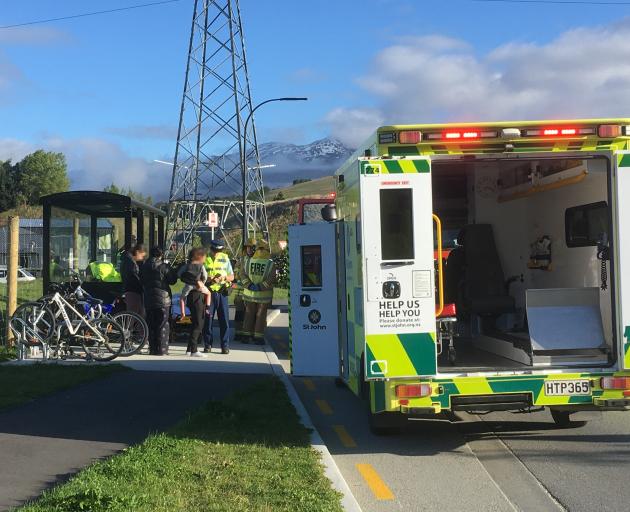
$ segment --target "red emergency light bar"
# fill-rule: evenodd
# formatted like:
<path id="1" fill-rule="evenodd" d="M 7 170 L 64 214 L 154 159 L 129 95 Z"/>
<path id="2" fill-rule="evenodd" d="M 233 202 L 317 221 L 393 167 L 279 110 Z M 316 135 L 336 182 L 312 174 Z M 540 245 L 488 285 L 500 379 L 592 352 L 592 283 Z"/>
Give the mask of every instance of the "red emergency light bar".
<path id="1" fill-rule="evenodd" d="M 437 133 L 430 133 L 425 136 L 429 140 L 473 140 L 483 138 L 497 138 L 497 131 L 462 130 L 455 130 L 453 131 L 449 131 Z"/>
<path id="2" fill-rule="evenodd" d="M 557 127 L 548 127 L 550 128 L 530 129 L 526 129 L 522 131 L 522 135 L 526 137 L 535 137 L 539 136 L 550 137 L 567 137 L 579 135 L 594 135 L 597 131 L 593 128 L 585 128 L 567 127 L 563 128 Z"/>

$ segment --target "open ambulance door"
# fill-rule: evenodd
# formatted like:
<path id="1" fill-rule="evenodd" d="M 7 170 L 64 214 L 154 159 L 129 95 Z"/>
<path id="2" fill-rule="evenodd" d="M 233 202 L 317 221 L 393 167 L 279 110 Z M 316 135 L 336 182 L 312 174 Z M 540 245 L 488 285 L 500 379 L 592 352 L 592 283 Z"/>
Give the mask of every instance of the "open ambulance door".
<path id="1" fill-rule="evenodd" d="M 365 326 L 365 379 L 376 379 L 435 375 L 437 364 L 435 335 L 436 325 L 436 279 L 434 267 L 434 235 L 432 211 L 432 189 L 430 160 L 424 157 L 411 157 L 399 159 L 363 159 L 359 160 L 362 215 L 362 229 L 364 268 Z"/>
<path id="2" fill-rule="evenodd" d="M 337 287 L 336 235 L 337 227 L 335 223 L 316 222 L 307 224 L 289 225 L 289 256 L 291 264 L 290 293 L 291 372 L 294 376 L 339 376 L 340 359 L 339 346 L 339 311 Z"/>
<path id="3" fill-rule="evenodd" d="M 613 309 L 616 313 L 621 333 L 619 339 L 624 340 L 617 345 L 620 346 L 620 368 L 630 371 L 630 151 L 620 151 L 616 153 L 617 165 L 616 179 L 617 185 L 616 202 L 616 216 L 613 208 L 613 221 L 614 237 L 616 234 L 616 245 L 618 249 L 616 274 L 619 278 L 618 297 L 617 307 Z"/>

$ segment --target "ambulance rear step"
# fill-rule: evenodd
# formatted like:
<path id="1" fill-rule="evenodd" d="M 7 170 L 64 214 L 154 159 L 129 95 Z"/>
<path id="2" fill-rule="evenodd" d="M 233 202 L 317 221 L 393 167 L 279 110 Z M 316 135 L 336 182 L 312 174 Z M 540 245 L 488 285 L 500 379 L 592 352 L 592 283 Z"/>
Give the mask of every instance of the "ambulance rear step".
<path id="1" fill-rule="evenodd" d="M 455 411 L 493 411 L 526 409 L 532 406 L 532 401 L 531 394 L 527 393 L 516 393 L 514 394 L 480 395 L 468 396 L 453 396 L 451 399 L 451 409 Z"/>

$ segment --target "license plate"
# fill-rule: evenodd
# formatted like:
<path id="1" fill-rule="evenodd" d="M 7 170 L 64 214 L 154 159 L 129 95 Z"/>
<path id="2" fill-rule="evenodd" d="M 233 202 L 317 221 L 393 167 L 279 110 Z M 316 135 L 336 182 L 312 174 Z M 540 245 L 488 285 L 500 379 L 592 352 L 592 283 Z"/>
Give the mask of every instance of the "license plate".
<path id="1" fill-rule="evenodd" d="M 549 381 L 545 381 L 544 386 L 545 396 L 582 396 L 591 394 L 591 385 L 589 380 L 551 380 Z"/>

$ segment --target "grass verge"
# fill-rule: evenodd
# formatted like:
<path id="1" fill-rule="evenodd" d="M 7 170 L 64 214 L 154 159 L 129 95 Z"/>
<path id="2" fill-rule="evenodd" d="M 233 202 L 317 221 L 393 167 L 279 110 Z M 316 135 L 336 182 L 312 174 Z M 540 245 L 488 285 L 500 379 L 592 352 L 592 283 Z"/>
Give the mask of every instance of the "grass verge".
<path id="1" fill-rule="evenodd" d="M 168 432 L 152 435 L 143 442 L 105 461 L 98 462 L 82 471 L 67 483 L 44 493 L 38 501 L 19 509 L 23 512 L 59 512 L 83 510 L 94 512 L 144 511 L 159 512 L 228 511 L 341 511 L 340 495 L 334 491 L 325 476 L 317 454 L 309 445 L 309 432 L 300 423 L 281 382 L 274 378 L 263 378 L 254 386 L 235 393 L 222 402 L 212 401 Z"/>
<path id="2" fill-rule="evenodd" d="M 0 366 L 0 409 L 17 405 L 48 394 L 75 386 L 79 384 L 100 378 L 122 370 L 127 370 L 122 366 L 117 365 L 81 366 L 45 364 L 33 364 L 31 365 L 6 365 Z"/>

